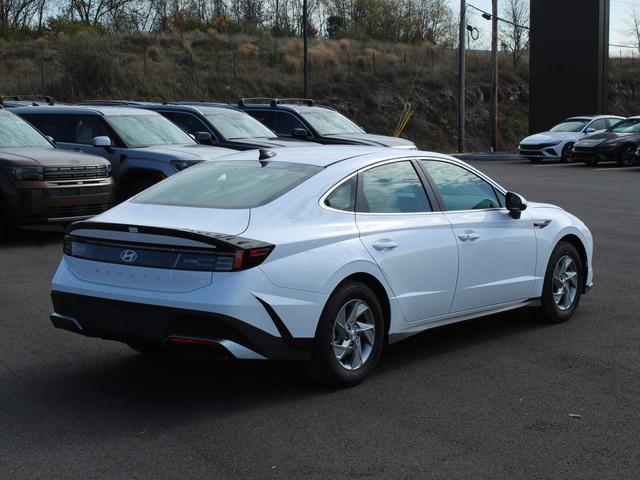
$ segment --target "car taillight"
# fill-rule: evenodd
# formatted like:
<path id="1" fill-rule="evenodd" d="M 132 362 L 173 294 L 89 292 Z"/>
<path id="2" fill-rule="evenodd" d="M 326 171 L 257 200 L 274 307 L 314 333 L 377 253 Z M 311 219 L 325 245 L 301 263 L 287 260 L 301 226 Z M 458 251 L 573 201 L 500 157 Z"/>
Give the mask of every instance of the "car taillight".
<path id="1" fill-rule="evenodd" d="M 239 249 L 235 251 L 233 269 L 236 270 L 242 270 L 254 267 L 262 263 L 269 255 L 273 250 L 275 246 L 270 246 L 264 247 L 243 250 L 245 249 Z"/>
<path id="2" fill-rule="evenodd" d="M 107 240 L 89 239 L 68 235 L 64 239 L 63 251 L 65 255 L 92 261 L 125 265 L 135 267 L 158 268 L 174 270 L 225 272 L 244 270 L 254 267 L 262 263 L 274 249 L 273 245 L 263 244 L 259 247 L 251 248 L 243 248 L 227 244 L 220 245 L 218 248 L 208 249 L 187 248 L 175 246 L 140 244 Z"/>

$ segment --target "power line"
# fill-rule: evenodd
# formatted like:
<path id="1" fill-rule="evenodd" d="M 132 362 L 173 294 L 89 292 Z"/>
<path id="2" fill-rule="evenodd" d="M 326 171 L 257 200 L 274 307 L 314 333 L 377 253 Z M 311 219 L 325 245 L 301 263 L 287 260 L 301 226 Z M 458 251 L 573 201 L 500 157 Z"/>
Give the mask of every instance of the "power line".
<path id="1" fill-rule="evenodd" d="M 481 9 L 471 4 L 468 4 L 468 6 L 480 12 L 481 12 L 483 18 L 487 20 L 491 20 L 492 18 L 492 14 Z M 518 28 L 529 30 L 529 26 L 519 25 L 506 19 L 504 19 L 496 15 L 496 19 L 503 22 L 507 23 Z"/>

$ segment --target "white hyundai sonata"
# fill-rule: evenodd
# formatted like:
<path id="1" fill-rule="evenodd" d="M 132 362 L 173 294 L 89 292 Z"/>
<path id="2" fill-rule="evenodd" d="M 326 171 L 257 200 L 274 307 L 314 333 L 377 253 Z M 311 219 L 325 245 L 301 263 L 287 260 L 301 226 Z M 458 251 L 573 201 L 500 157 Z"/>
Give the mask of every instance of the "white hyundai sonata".
<path id="1" fill-rule="evenodd" d="M 63 258 L 53 280 L 53 325 L 81 334 L 124 342 L 142 353 L 171 350 L 204 351 L 226 357 L 244 359 L 297 359 L 306 361 L 315 379 L 328 384 L 346 386 L 361 382 L 375 367 L 384 345 L 436 326 L 526 306 L 536 306 L 541 320 L 557 323 L 571 318 L 583 293 L 592 285 L 592 235 L 580 220 L 555 205 L 528 203 L 461 161 L 439 154 L 367 147 L 343 146 L 243 152 L 189 168 L 95 218 L 71 225 L 65 240 Z"/>

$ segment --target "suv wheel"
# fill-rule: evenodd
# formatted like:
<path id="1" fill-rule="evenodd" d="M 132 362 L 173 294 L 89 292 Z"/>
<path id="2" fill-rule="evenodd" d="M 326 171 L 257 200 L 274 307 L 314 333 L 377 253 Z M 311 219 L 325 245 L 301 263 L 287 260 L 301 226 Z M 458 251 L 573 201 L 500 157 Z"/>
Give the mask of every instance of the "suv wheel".
<path id="1" fill-rule="evenodd" d="M 560 242 L 554 250 L 548 264 L 545 276 L 540 311 L 542 320 L 549 323 L 559 323 L 569 320 L 574 313 L 580 301 L 584 281 L 582 260 L 576 248 L 568 242 Z"/>
<path id="2" fill-rule="evenodd" d="M 318 326 L 311 359 L 308 365 L 311 375 L 319 382 L 330 386 L 345 387 L 356 385 L 363 381 L 374 368 L 381 354 L 385 333 L 383 311 L 377 296 L 368 286 L 359 282 L 348 282 L 338 288 L 331 296 L 325 307 Z"/>

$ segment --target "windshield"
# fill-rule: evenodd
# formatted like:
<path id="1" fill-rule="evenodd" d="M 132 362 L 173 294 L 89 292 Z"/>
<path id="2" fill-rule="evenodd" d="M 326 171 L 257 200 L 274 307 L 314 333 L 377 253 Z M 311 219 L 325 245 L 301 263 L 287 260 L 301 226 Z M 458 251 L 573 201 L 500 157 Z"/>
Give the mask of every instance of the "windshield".
<path id="1" fill-rule="evenodd" d="M 325 109 L 314 109 L 312 110 L 304 110 L 300 111 L 301 116 L 321 135 L 358 134 L 365 133 L 360 127 L 347 118 L 336 111 Z"/>
<path id="2" fill-rule="evenodd" d="M 51 144 L 38 131 L 25 121 L 16 115 L 10 114 L 2 114 L 0 117 L 0 148 L 11 148 L 46 147 L 53 148 Z"/>
<path id="3" fill-rule="evenodd" d="M 140 115 L 108 115 L 104 117 L 107 121 L 128 147 L 133 148 L 161 145 L 181 145 L 196 144 L 195 140 L 174 124 L 165 118 L 158 114 L 142 114 Z"/>
<path id="4" fill-rule="evenodd" d="M 303 164 L 269 161 L 263 165 L 258 161 L 239 161 L 221 161 L 203 162 L 169 178 L 138 195 L 133 201 L 137 203 L 192 207 L 226 209 L 239 209 L 252 208 L 269 203 L 322 170 L 321 167 Z"/>
<path id="5" fill-rule="evenodd" d="M 640 119 L 627 119 L 629 120 L 624 120 L 618 123 L 608 130 L 611 132 L 618 133 L 640 133 Z"/>
<path id="6" fill-rule="evenodd" d="M 274 132 L 246 113 L 232 110 L 219 108 L 214 111 L 202 112 L 211 125 L 220 132 L 222 136 L 229 140 L 249 138 L 273 138 L 277 136 Z"/>
<path id="7" fill-rule="evenodd" d="M 555 132 L 580 132 L 590 121 L 586 119 L 574 119 L 572 120 L 568 120 L 564 121 L 553 127 L 550 131 Z"/>

